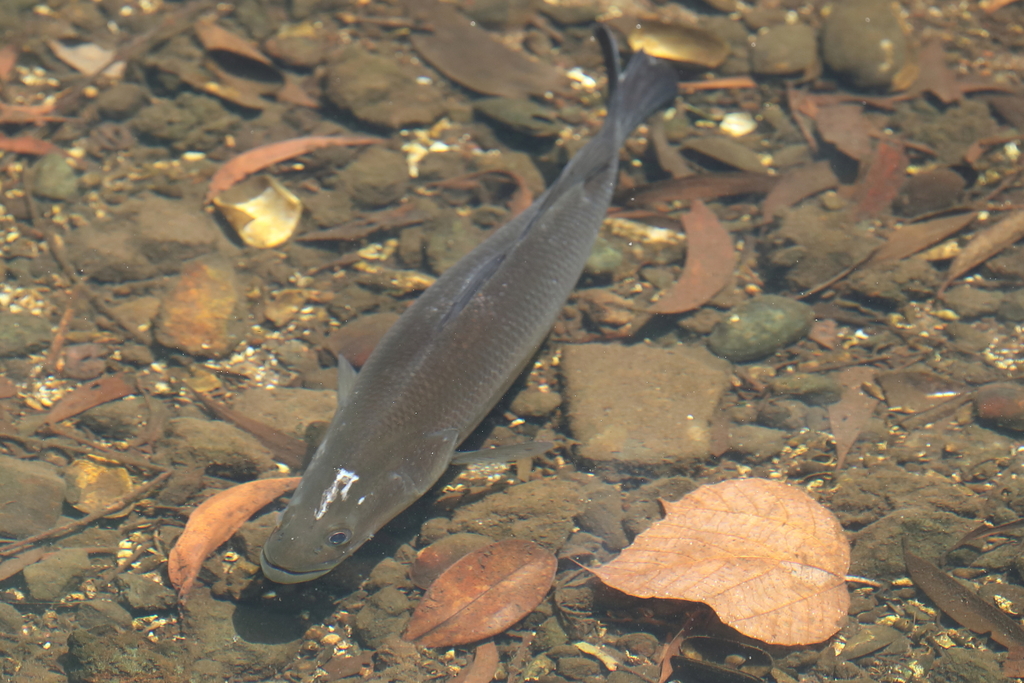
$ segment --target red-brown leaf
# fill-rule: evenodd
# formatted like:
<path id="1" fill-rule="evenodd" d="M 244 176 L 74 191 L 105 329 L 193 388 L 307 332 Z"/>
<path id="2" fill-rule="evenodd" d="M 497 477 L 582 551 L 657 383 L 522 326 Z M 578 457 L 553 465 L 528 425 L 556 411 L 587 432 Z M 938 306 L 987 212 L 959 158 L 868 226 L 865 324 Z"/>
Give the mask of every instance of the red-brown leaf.
<path id="1" fill-rule="evenodd" d="M 954 259 L 950 266 L 945 280 L 939 290 L 939 295 L 956 279 L 1005 249 L 1024 237 L 1024 211 L 1016 211 L 997 223 L 976 234 L 973 238 Z"/>
<path id="2" fill-rule="evenodd" d="M 453 565 L 433 583 L 414 612 L 402 638 L 426 647 L 454 646 L 474 642 L 502 632 L 528 614 L 543 600 L 551 585 L 557 568 L 557 560 L 552 554 L 532 542 L 516 539 L 506 539 L 480 549 L 464 557 Z"/>
<path id="3" fill-rule="evenodd" d="M 168 574 L 172 584 L 178 590 L 179 600 L 183 601 L 191 589 L 203 563 L 213 551 L 232 536 L 251 515 L 283 494 L 295 488 L 300 481 L 300 477 L 291 477 L 250 481 L 219 492 L 204 502 L 191 514 L 184 530 L 168 556 Z"/>
<path id="4" fill-rule="evenodd" d="M 687 237 L 687 252 L 684 270 L 678 281 L 656 302 L 647 309 L 652 313 L 675 314 L 691 311 L 705 304 L 727 285 L 731 279 L 736 259 L 731 237 L 714 215 L 701 200 L 695 200 L 690 211 L 681 218 Z"/>
<path id="5" fill-rule="evenodd" d="M 850 598 L 844 582 L 850 561 L 849 542 L 834 515 L 797 487 L 765 479 L 744 479 L 703 486 L 676 502 L 662 501 L 667 516 L 644 532 L 613 561 L 593 571 L 604 583 L 630 595 L 696 601 L 709 605 L 724 623 L 746 635 L 772 644 L 793 645 L 820 642 L 837 632 L 846 617 Z"/>
<path id="6" fill-rule="evenodd" d="M 15 137 L 9 137 L 0 133 L 0 151 L 36 156 L 40 156 L 55 152 L 58 153 L 67 154 L 62 148 L 51 142 L 41 139 L 26 135 Z"/>
<path id="7" fill-rule="evenodd" d="M 310 136 L 290 139 L 258 147 L 238 155 L 227 162 L 212 176 L 204 202 L 210 202 L 213 197 L 226 190 L 249 175 L 264 169 L 272 165 L 318 149 L 333 146 L 359 146 L 387 142 L 383 139 L 367 136 Z"/>
<path id="8" fill-rule="evenodd" d="M 791 207 L 806 198 L 828 189 L 835 188 L 839 183 L 838 179 L 833 172 L 829 161 L 825 160 L 805 165 L 788 171 L 769 193 L 765 198 L 762 205 L 762 213 L 765 218 L 770 219 L 780 214 L 783 209 Z"/>
<path id="9" fill-rule="evenodd" d="M 46 417 L 46 423 L 55 424 L 63 420 L 79 414 L 91 408 L 135 393 L 137 388 L 125 381 L 123 373 L 108 375 L 84 384 L 67 394 L 56 403 Z"/>
<path id="10" fill-rule="evenodd" d="M 863 392 L 862 385 L 866 382 L 873 381 L 875 373 L 873 368 L 861 366 L 848 368 L 838 373 L 837 377 L 843 387 L 840 401 L 829 406 L 829 414 L 832 431 L 836 441 L 837 462 L 836 469 L 842 469 L 846 456 L 870 418 L 879 401 Z"/>
<path id="11" fill-rule="evenodd" d="M 490 683 L 493 679 L 499 664 L 499 653 L 494 643 L 489 641 L 477 647 L 472 662 L 459 673 L 450 683 Z"/>
<path id="12" fill-rule="evenodd" d="M 858 161 L 868 158 L 872 152 L 872 136 L 877 133 L 876 128 L 864 114 L 861 105 L 848 103 L 819 106 L 815 120 L 818 130 L 824 140 L 833 144 L 843 153 Z"/>
<path id="13" fill-rule="evenodd" d="M 898 260 L 914 254 L 933 245 L 954 234 L 968 225 L 978 215 L 977 211 L 940 217 L 904 226 L 889 236 L 887 242 L 875 251 L 867 265 L 889 261 Z"/>
<path id="14" fill-rule="evenodd" d="M 855 221 L 867 217 L 875 217 L 888 210 L 899 193 L 905 179 L 905 172 L 909 162 L 902 145 L 897 142 L 881 140 L 876 148 L 875 153 L 867 170 L 857 189 L 854 216 Z"/>

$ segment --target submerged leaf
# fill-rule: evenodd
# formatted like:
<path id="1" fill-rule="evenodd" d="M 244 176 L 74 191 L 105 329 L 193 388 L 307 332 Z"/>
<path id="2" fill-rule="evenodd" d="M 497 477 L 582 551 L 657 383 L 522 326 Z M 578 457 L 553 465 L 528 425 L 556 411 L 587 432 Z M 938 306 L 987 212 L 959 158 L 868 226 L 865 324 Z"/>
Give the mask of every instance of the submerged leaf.
<path id="1" fill-rule="evenodd" d="M 184 601 L 198 575 L 202 564 L 213 551 L 232 536 L 251 515 L 283 494 L 295 488 L 300 481 L 300 477 L 291 477 L 250 481 L 219 492 L 204 502 L 192 512 L 184 530 L 168 556 L 168 574 L 172 584 L 178 590 L 179 600 Z"/>
<path id="2" fill-rule="evenodd" d="M 484 547 L 463 557 L 435 580 L 412 615 L 403 638 L 426 647 L 439 647 L 466 644 L 500 633 L 530 613 L 546 597 L 558 565 L 555 556 L 532 542 L 516 539 L 507 539 Z"/>
<path id="3" fill-rule="evenodd" d="M 938 291 L 940 296 L 953 281 L 1024 237 L 1024 211 L 1016 211 L 997 223 L 986 228 L 974 236 L 951 263 L 945 280 Z"/>
<path id="4" fill-rule="evenodd" d="M 943 612 L 963 626 L 979 634 L 989 633 L 993 640 L 1008 648 L 1024 648 L 1024 630 L 1010 617 L 994 605 L 982 599 L 974 592 L 941 570 L 931 562 L 916 555 L 904 548 L 904 558 L 908 572 L 915 585 L 923 591 Z"/>
<path id="5" fill-rule="evenodd" d="M 841 526 L 832 514 L 797 487 L 761 479 L 745 479 L 703 486 L 676 502 L 663 502 L 667 516 L 644 532 L 612 562 L 592 571 L 606 584 L 635 597 L 654 597 L 704 602 L 713 608 L 722 622 L 751 637 L 773 644 L 791 645 L 821 642 L 835 633 L 843 623 L 850 600 L 844 581 L 850 562 L 850 548 Z"/>
<path id="6" fill-rule="evenodd" d="M 648 308 L 649 312 L 668 314 L 684 313 L 700 307 L 710 300 L 730 282 L 736 259 L 731 237 L 714 214 L 703 202 L 695 200 L 691 209 L 682 219 L 687 238 L 687 252 L 684 270 L 678 281 L 656 302 Z"/>

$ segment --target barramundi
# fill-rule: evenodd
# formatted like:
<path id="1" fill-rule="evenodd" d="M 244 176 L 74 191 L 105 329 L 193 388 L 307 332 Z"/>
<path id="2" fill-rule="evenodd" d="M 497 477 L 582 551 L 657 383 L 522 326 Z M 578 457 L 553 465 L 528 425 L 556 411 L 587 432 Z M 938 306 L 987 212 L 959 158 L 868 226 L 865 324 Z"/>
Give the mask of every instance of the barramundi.
<path id="1" fill-rule="evenodd" d="M 315 453 L 277 527 L 263 547 L 261 562 L 264 574 L 274 582 L 294 583 L 313 579 L 329 572 L 435 484 L 456 457 L 456 449 L 505 393 L 544 340 L 582 272 L 608 207 L 617 181 L 619 149 L 631 131 L 676 94 L 677 71 L 667 63 L 640 52 L 633 55 L 624 71 L 611 70 L 607 116 L 599 132 L 569 161 L 553 184 L 532 204 L 441 275 L 398 320 L 379 343 L 357 376 L 341 359 L 338 406 L 325 438 Z"/>

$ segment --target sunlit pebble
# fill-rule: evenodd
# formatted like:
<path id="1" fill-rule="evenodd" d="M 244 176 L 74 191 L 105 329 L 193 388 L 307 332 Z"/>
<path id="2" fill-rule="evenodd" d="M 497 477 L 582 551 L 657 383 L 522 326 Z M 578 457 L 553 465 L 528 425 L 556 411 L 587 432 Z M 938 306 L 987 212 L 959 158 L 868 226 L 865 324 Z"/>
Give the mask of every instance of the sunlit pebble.
<path id="1" fill-rule="evenodd" d="M 719 125 L 720 129 L 727 134 L 733 137 L 740 137 L 748 134 L 757 129 L 757 123 L 749 112 L 733 112 L 725 115 Z"/>

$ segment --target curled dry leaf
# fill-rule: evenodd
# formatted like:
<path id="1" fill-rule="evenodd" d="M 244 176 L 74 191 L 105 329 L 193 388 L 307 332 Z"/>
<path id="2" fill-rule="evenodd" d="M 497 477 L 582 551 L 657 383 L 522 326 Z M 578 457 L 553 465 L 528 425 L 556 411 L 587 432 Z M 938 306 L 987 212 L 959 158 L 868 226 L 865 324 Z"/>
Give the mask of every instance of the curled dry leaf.
<path id="1" fill-rule="evenodd" d="M 204 202 L 209 202 L 216 196 L 246 177 L 272 165 L 318 149 L 333 146 L 359 146 L 387 142 L 383 139 L 367 136 L 310 136 L 290 139 L 258 147 L 238 155 L 227 162 L 212 176 Z"/>
<path id="2" fill-rule="evenodd" d="M 283 494 L 294 489 L 300 481 L 300 477 L 291 477 L 250 481 L 219 492 L 204 502 L 191 514 L 184 530 L 168 556 L 168 574 L 172 584 L 178 590 L 179 600 L 183 601 L 191 589 L 203 563 L 214 550 L 232 536 L 251 515 Z"/>
<path id="3" fill-rule="evenodd" d="M 684 313 L 703 306 L 728 284 L 732 276 L 736 258 L 731 237 L 718 220 L 714 213 L 700 200 L 695 200 L 690 211 L 681 218 L 687 237 L 687 252 L 684 270 L 678 281 L 656 302 L 648 308 L 649 312 L 668 314 Z"/>
<path id="4" fill-rule="evenodd" d="M 850 561 L 850 546 L 836 517 L 797 487 L 762 479 L 748 479 L 703 486 L 676 502 L 662 501 L 667 515 L 644 532 L 612 562 L 592 571 L 606 584 L 630 595 L 643 598 L 655 597 L 703 602 L 713 608 L 723 623 L 750 637 L 772 644 L 791 645 L 821 642 L 837 632 L 846 616 L 850 598 L 844 582 Z"/>
<path id="5" fill-rule="evenodd" d="M 442 647 L 471 643 L 500 633 L 530 613 L 545 597 L 552 583 L 557 567 L 556 557 L 533 542 L 516 539 L 507 539 L 484 547 L 465 556 L 435 580 L 412 615 L 403 638 L 426 647 Z"/>

